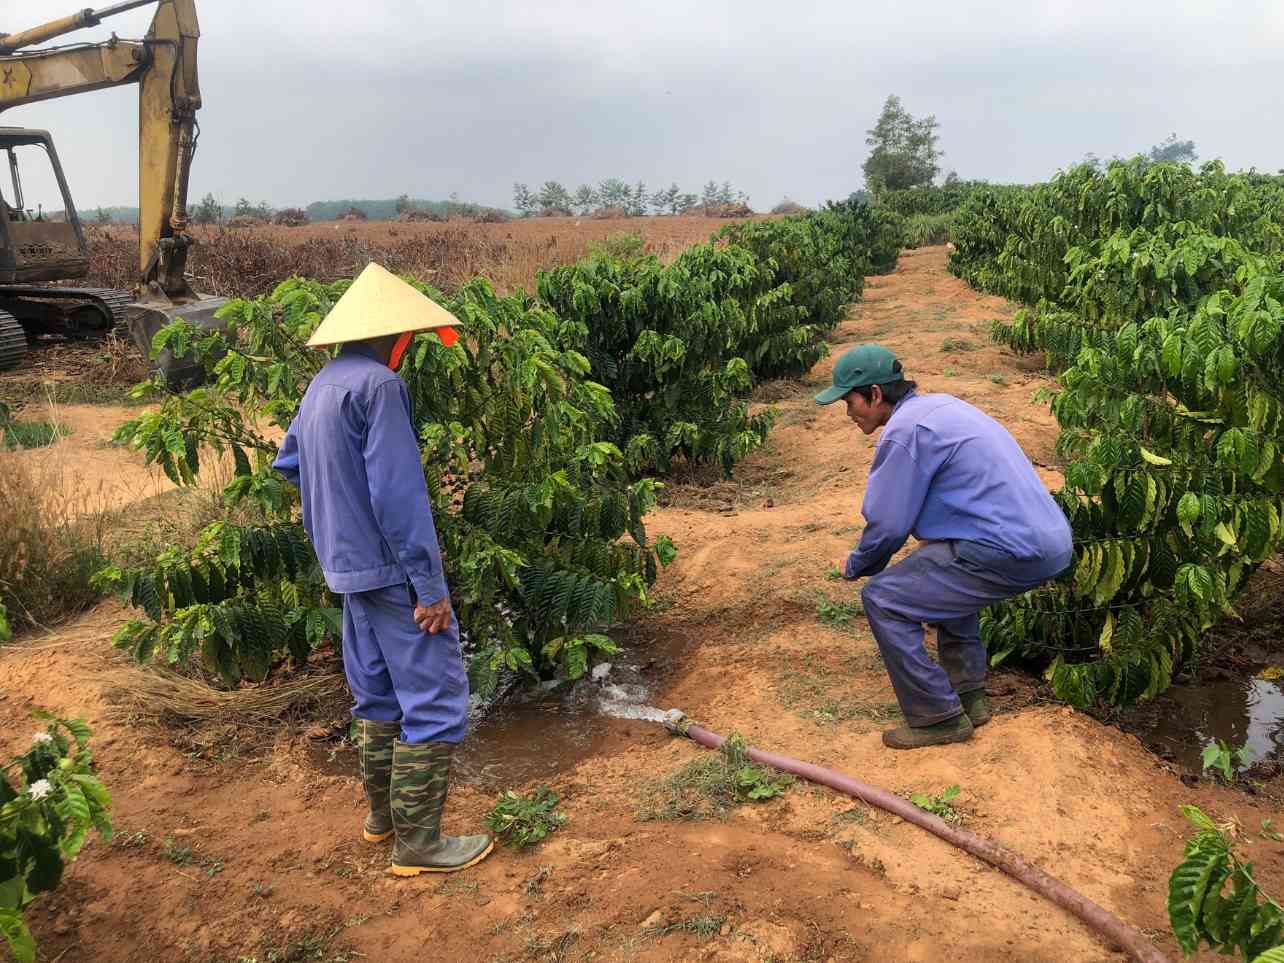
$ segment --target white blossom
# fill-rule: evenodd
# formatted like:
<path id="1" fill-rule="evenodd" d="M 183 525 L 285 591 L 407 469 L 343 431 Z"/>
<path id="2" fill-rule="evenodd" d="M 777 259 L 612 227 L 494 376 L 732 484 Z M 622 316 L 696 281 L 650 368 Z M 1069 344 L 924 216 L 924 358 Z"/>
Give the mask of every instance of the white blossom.
<path id="1" fill-rule="evenodd" d="M 48 796 L 51 791 L 52 787 L 50 783 L 47 779 L 40 779 L 32 783 L 28 788 L 28 793 L 33 800 L 39 800 Z"/>
<path id="2" fill-rule="evenodd" d="M 38 731 L 33 734 L 32 741 L 36 744 L 49 743 L 53 741 L 53 737 L 48 732 L 42 731 Z"/>

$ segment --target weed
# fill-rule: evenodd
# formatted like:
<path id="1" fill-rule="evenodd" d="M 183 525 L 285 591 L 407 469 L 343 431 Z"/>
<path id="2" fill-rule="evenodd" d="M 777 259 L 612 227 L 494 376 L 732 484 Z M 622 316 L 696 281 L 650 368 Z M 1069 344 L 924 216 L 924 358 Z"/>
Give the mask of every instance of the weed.
<path id="1" fill-rule="evenodd" d="M 863 608 L 858 601 L 845 602 L 841 601 L 835 602 L 823 593 L 819 593 L 817 600 L 817 618 L 825 625 L 836 628 L 850 628 L 853 619 L 858 616 L 863 615 Z"/>
<path id="2" fill-rule="evenodd" d="M 198 854 L 191 846 L 177 844 L 172 837 L 167 837 L 164 841 L 161 856 L 179 866 L 196 866 L 204 869 L 207 877 L 211 878 L 221 872 L 225 866 L 223 858 Z"/>
<path id="3" fill-rule="evenodd" d="M 833 565 L 826 571 L 825 576 L 827 580 L 842 580 L 844 572 L 837 565 Z"/>
<path id="4" fill-rule="evenodd" d="M 688 895 L 687 899 L 701 903 L 703 911 L 692 916 L 683 918 L 674 923 L 653 926 L 643 930 L 643 935 L 654 937 L 664 936 L 676 932 L 690 933 L 704 940 L 717 935 L 728 920 L 727 915 L 713 912 L 713 902 L 718 896 L 718 892 L 703 892 Z"/>
<path id="5" fill-rule="evenodd" d="M 894 720 L 899 716 L 899 707 L 894 703 L 875 702 L 848 692 L 834 691 L 847 680 L 846 675 L 835 673 L 819 663 L 814 670 L 792 672 L 781 679 L 778 685 L 779 696 L 782 704 L 802 717 L 812 719 L 819 723 L 832 724 L 858 719 L 866 719 L 878 722 Z M 868 668 L 876 668 L 877 652 Z"/>
<path id="6" fill-rule="evenodd" d="M 976 351 L 979 345 L 967 339 L 957 338 L 946 338 L 942 344 L 941 349 L 942 353 L 952 353 Z"/>
<path id="7" fill-rule="evenodd" d="M 554 810 L 561 797 L 545 785 L 524 796 L 511 791 L 503 792 L 486 817 L 488 827 L 505 843 L 521 849 L 539 842 L 568 821 L 568 817 Z"/>
<path id="8" fill-rule="evenodd" d="M 1202 756 L 1203 771 L 1213 770 L 1222 777 L 1225 782 L 1229 783 L 1233 781 L 1235 773 L 1235 768 L 1243 763 L 1247 752 L 1244 748 L 1234 749 L 1220 739 L 1204 748 Z"/>
<path id="9" fill-rule="evenodd" d="M 1284 835 L 1275 830 L 1272 818 L 1263 818 L 1261 821 L 1261 828 L 1258 834 L 1260 838 L 1277 842 L 1284 842 Z"/>
<path id="10" fill-rule="evenodd" d="M 698 820 L 713 817 L 722 818 L 732 809 L 744 803 L 766 801 L 784 793 L 795 780 L 791 775 L 776 776 L 768 769 L 752 763 L 746 756 L 746 748 L 742 738 L 733 732 L 717 754 L 698 758 L 666 778 L 653 790 L 651 804 L 638 813 L 639 820 Z"/>
<path id="11" fill-rule="evenodd" d="M 112 844 L 113 848 L 130 849 L 143 849 L 150 843 L 150 835 L 144 831 L 122 833 L 118 832 L 112 837 Z"/>
<path id="12" fill-rule="evenodd" d="M 963 814 L 952 805 L 952 801 L 960 794 L 960 786 L 956 784 L 948 787 L 938 795 L 934 796 L 923 793 L 911 793 L 908 798 L 916 806 L 939 817 L 949 823 L 957 825 L 963 821 Z"/>
<path id="13" fill-rule="evenodd" d="M 257 881 L 253 883 L 251 890 L 253 896 L 266 899 L 272 895 L 274 888 L 272 884 Z"/>
<path id="14" fill-rule="evenodd" d="M 533 897 L 538 897 L 543 895 L 543 888 L 545 883 L 552 874 L 553 870 L 552 866 L 545 865 L 540 867 L 536 874 L 527 880 L 525 888 L 527 895 Z"/>
<path id="15" fill-rule="evenodd" d="M 942 373 L 944 377 L 952 378 L 958 376 L 959 372 L 957 369 L 948 366 L 944 368 Z"/>
<path id="16" fill-rule="evenodd" d="M 4 423 L 2 429 L 3 447 L 8 450 L 46 447 L 56 442 L 70 433 L 70 429 L 60 423 L 47 421 L 21 421 L 13 420 Z"/>
<path id="17" fill-rule="evenodd" d="M 1003 386 L 1007 384 L 1007 378 L 1001 373 L 995 372 L 988 375 L 988 380 L 995 385 Z"/>

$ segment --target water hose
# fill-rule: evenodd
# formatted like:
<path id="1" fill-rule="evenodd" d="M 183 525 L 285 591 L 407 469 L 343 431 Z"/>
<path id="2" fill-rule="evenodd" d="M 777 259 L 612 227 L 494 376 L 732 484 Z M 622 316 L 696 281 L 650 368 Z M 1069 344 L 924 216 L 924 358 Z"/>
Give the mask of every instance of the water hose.
<path id="1" fill-rule="evenodd" d="M 1141 963 L 1172 963 L 1144 934 L 1088 898 L 998 844 L 950 825 L 940 818 L 891 793 L 829 769 L 754 748 L 746 748 L 745 755 L 753 761 L 830 788 L 900 817 L 999 869 L 1052 902 L 1076 916 L 1107 941 Z M 719 749 L 727 739 L 692 722 L 680 710 L 672 709 L 666 715 L 663 724 L 673 733 L 686 736 L 706 748 Z"/>

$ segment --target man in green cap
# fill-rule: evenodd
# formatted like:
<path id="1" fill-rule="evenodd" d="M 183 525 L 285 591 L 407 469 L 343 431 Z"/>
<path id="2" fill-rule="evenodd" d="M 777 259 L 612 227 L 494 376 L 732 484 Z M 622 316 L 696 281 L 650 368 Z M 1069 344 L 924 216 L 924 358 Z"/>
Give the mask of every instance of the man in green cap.
<path id="1" fill-rule="evenodd" d="M 963 741 L 991 718 L 985 687 L 987 659 L 979 631 L 979 612 L 987 606 L 1026 591 L 1061 573 L 1071 561 L 1070 525 L 1015 439 L 999 423 L 968 403 L 945 394 L 919 395 L 892 352 L 877 344 L 866 344 L 850 349 L 835 363 L 832 386 L 815 397 L 819 406 L 845 400 L 847 414 L 867 436 L 881 428 L 862 508 L 866 523 L 859 544 L 842 566 L 846 580 L 870 577 L 862 591 L 863 603 L 907 725 L 884 733 L 883 742 L 891 748 L 906 749 Z M 939 665 L 928 656 L 924 646 L 924 624 L 937 627 Z M 895 566 L 887 565 L 911 534 L 923 544 Z"/>

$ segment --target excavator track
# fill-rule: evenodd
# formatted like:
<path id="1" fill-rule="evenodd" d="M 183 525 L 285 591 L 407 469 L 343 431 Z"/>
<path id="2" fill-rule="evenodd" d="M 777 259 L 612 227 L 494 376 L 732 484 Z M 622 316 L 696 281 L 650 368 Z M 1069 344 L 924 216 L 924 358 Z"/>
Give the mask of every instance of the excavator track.
<path id="1" fill-rule="evenodd" d="M 70 337 L 87 338 L 102 337 L 115 328 L 126 325 L 129 307 L 133 300 L 132 293 L 115 289 L 2 285 L 0 289 L 0 301 L 12 302 L 5 306 L 34 333 L 60 334 Z"/>
<path id="2" fill-rule="evenodd" d="M 0 309 L 0 371 L 18 368 L 23 364 L 28 350 L 28 344 L 25 332 L 20 323 L 11 315 Z"/>

